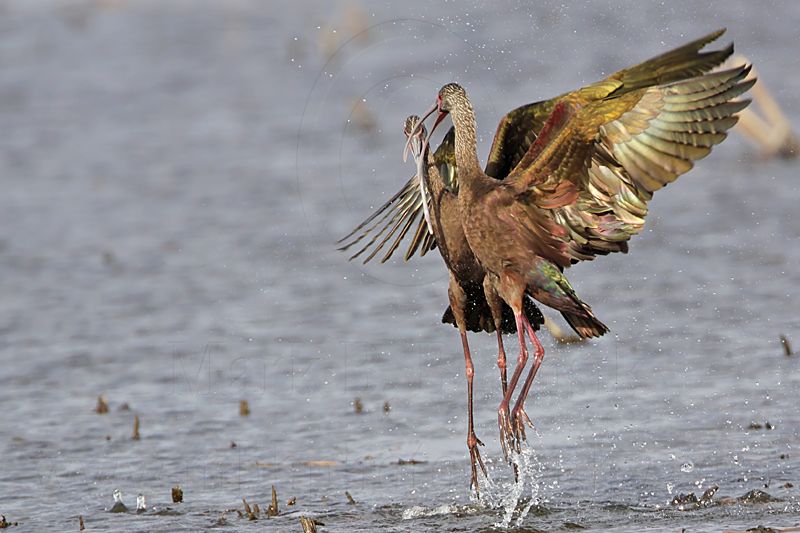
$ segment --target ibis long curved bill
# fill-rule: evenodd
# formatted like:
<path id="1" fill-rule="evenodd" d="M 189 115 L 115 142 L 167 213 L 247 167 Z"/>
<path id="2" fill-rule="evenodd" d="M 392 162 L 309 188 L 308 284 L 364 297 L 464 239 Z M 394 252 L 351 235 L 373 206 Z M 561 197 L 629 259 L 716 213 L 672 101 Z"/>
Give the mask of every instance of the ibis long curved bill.
<path id="1" fill-rule="evenodd" d="M 427 190 L 428 186 L 424 172 L 425 159 L 424 154 L 424 148 L 427 143 L 427 137 L 424 141 L 418 137 L 422 137 L 424 129 L 415 134 L 414 146 L 412 149 L 417 168 L 416 174 L 419 186 L 424 219 L 425 219 L 428 231 L 432 235 L 434 234 L 428 199 L 429 195 Z"/>
<path id="2" fill-rule="evenodd" d="M 417 123 L 408 136 L 404 149 L 403 156 L 403 160 L 406 161 L 408 152 L 411 147 L 412 142 L 416 142 L 418 137 L 424 137 L 419 145 L 414 147 L 418 151 L 414 154 L 414 158 L 417 165 L 417 177 L 419 181 L 420 193 L 422 201 L 423 213 L 429 233 L 434 234 L 429 207 L 427 185 L 424 175 L 424 171 L 425 159 L 424 154 L 429 145 L 430 136 L 448 113 L 441 111 L 438 98 L 435 103 Z M 425 135 L 424 123 L 426 119 L 436 111 L 439 112 L 431 132 Z"/>
<path id="3" fill-rule="evenodd" d="M 442 111 L 439 106 L 438 98 L 436 103 L 421 117 L 412 131 L 408 135 L 406 143 L 403 152 L 403 162 L 407 161 L 407 157 L 410 147 L 411 140 L 422 130 L 424 123 L 434 112 L 439 111 L 439 113 L 433 127 L 428 135 L 424 139 L 421 153 L 429 143 L 429 139 L 432 133 L 445 117 L 447 113 Z"/>
<path id="4" fill-rule="evenodd" d="M 427 145 L 427 140 L 426 129 L 422 125 L 422 121 L 417 117 L 417 122 L 411 132 L 407 134 L 407 140 L 404 151 L 404 162 L 407 158 L 407 155 L 410 150 L 415 161 L 417 169 L 415 178 L 420 191 L 420 198 L 422 206 L 423 214 L 428 233 L 434 235 L 433 225 L 430 212 L 428 186 L 425 176 L 425 159 L 424 150 Z"/>

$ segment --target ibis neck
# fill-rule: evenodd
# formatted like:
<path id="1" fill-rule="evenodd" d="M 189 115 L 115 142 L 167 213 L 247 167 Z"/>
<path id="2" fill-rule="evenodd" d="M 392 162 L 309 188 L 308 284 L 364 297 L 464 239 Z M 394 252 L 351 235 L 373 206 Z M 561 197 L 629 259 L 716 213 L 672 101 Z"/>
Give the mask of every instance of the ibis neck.
<path id="1" fill-rule="evenodd" d="M 482 173 L 477 156 L 476 123 L 473 109 L 468 102 L 452 111 L 451 114 L 455 129 L 455 154 L 459 177 L 477 175 Z M 468 177 L 465 181 L 469 181 Z"/>

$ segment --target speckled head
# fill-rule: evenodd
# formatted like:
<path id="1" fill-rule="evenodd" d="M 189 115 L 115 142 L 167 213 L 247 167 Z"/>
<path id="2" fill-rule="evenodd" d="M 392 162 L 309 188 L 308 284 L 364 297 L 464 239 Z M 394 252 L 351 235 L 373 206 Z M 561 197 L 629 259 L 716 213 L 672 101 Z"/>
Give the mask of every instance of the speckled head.
<path id="1" fill-rule="evenodd" d="M 448 83 L 442 87 L 439 91 L 437 100 L 439 111 L 448 113 L 458 105 L 462 105 L 468 102 L 467 94 L 463 87 L 456 83 Z"/>
<path id="2" fill-rule="evenodd" d="M 423 138 L 427 135 L 427 131 L 423 123 L 418 129 L 417 126 L 420 122 L 420 117 L 417 115 L 410 115 L 405 119 L 404 126 L 404 134 L 408 137 L 416 129 L 415 135 L 418 135 Z"/>
<path id="3" fill-rule="evenodd" d="M 421 122 L 419 115 L 410 115 L 405 119 L 404 126 L 404 134 L 408 138 L 404 149 L 404 161 L 409 151 L 411 152 L 415 160 L 419 158 L 423 151 L 424 142 L 427 136 L 427 130 Z"/>

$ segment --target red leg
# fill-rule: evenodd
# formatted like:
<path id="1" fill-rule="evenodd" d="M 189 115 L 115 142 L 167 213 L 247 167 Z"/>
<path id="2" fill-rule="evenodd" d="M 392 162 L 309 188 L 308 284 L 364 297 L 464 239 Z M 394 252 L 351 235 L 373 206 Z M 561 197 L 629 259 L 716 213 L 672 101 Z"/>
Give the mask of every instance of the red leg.
<path id="1" fill-rule="evenodd" d="M 504 454 L 507 459 L 509 446 L 513 444 L 512 438 L 513 429 L 509 415 L 509 406 L 511 398 L 527 361 L 528 355 L 525 339 L 525 329 L 524 322 L 527 322 L 521 312 L 515 312 L 515 318 L 517 327 L 520 346 L 520 352 L 518 358 L 517 365 L 512 376 L 511 381 L 498 409 L 498 422 L 500 433 L 500 439 Z"/>
<path id="2" fill-rule="evenodd" d="M 479 465 L 486 477 L 487 471 L 478 450 L 478 445 L 484 445 L 476 436 L 474 432 L 473 411 L 473 384 L 474 370 L 467 338 L 467 333 L 464 312 L 467 305 L 467 296 L 462 286 L 456 281 L 451 271 L 451 277 L 448 292 L 451 307 L 460 333 L 465 360 L 468 395 L 468 424 L 467 443 L 470 454 L 471 470 L 471 484 L 479 496 L 477 469 Z"/>
<path id="3" fill-rule="evenodd" d="M 502 390 L 502 395 L 505 396 L 507 388 L 506 355 L 502 335 L 504 302 L 498 294 L 495 286 L 496 276 L 487 273 L 483 281 L 484 294 L 490 309 L 497 337 L 498 351 L 498 355 L 497 364 L 500 371 Z"/>
<path id="4" fill-rule="evenodd" d="M 514 426 L 514 438 L 519 452 L 519 443 L 526 438 L 523 424 L 527 423 L 533 427 L 531 420 L 525 412 L 523 406 L 535 377 L 542 362 L 544 357 L 544 350 L 540 342 L 527 319 L 523 317 L 525 324 L 525 328 L 535 347 L 535 351 L 533 363 L 522 389 L 512 410 L 511 416 Z"/>
<path id="5" fill-rule="evenodd" d="M 471 484 L 479 496 L 479 491 L 477 471 L 477 466 L 479 465 L 485 477 L 488 474 L 479 452 L 478 445 L 484 445 L 476 436 L 474 432 L 473 413 L 473 383 L 474 369 L 468 344 L 466 330 L 460 330 L 465 360 L 468 395 L 468 428 L 467 443 L 470 453 L 472 477 Z"/>
<path id="6" fill-rule="evenodd" d="M 501 329 L 498 327 L 496 331 L 498 344 L 498 355 L 497 364 L 500 371 L 502 391 L 503 396 L 505 396 L 507 389 L 507 372 L 506 355 L 503 342 Z"/>

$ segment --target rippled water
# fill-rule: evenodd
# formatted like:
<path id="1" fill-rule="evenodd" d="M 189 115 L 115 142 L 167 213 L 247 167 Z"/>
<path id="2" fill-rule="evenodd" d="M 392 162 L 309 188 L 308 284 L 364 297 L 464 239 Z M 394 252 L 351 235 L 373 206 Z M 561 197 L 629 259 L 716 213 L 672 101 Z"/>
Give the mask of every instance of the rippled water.
<path id="1" fill-rule="evenodd" d="M 499 117 L 509 108 L 568 90 L 723 25 L 796 122 L 800 9 L 796 3 L 593 3 L 555 8 L 512 3 L 370 4 L 369 10 L 301 2 L 282 8 L 253 1 L 7 1 L 0 2 L 0 366 L 0 512 L 21 531 L 76 530 L 81 514 L 89 531 L 300 530 L 299 515 L 314 516 L 330 531 L 492 531 L 507 518 L 502 502 L 514 477 L 502 460 L 495 427 L 499 387 L 493 338 L 472 336 L 476 367 L 476 422 L 493 482 L 482 505 L 469 499 L 463 361 L 456 331 L 438 323 L 446 301 L 446 278 L 437 254 L 411 262 L 364 267 L 347 261 L 332 244 L 407 179 L 413 167 L 401 163 L 403 116 L 430 106 L 437 86 L 454 79 L 466 85 L 476 105 L 484 155 Z M 538 432 L 529 439 L 527 480 L 510 527 L 512 531 L 611 530 L 713 531 L 799 524 L 798 447 L 800 356 L 784 357 L 779 334 L 799 344 L 798 164 L 762 160 L 735 134 L 690 174 L 655 196 L 647 232 L 632 242 L 631 253 L 577 266 L 569 272 L 575 286 L 613 333 L 590 344 L 561 346 L 542 334 L 547 354 L 528 404 Z M 243 497 L 265 509 L 275 485 L 282 514 L 252 522 L 236 516 Z M 668 504 L 679 493 L 700 493 L 718 484 L 713 506 L 683 511 Z M 150 510 L 145 513 L 109 513 L 115 488 L 130 509 L 144 493 Z M 735 500 L 755 488 L 775 499 L 761 504 Z M 93 412 L 99 393 L 108 397 L 110 413 Z M 183 487 L 185 503 L 171 503 L 170 488 Z M 131 440 L 134 414 L 139 416 L 141 440 Z M 518 511 L 533 502 L 521 525 L 514 525 Z M 241 399 L 249 400 L 250 416 L 239 416 Z M 363 401 L 364 413 L 354 413 L 355 397 Z"/>

